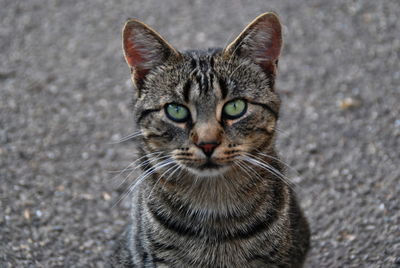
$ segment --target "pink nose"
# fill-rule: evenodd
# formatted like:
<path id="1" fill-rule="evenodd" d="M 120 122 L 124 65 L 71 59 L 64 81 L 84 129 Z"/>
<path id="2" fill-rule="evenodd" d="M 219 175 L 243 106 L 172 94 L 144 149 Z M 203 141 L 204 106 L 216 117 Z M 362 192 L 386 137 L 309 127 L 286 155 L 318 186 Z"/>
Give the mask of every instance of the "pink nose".
<path id="1" fill-rule="evenodd" d="M 212 154 L 214 150 L 220 143 L 216 142 L 202 142 L 198 144 L 196 144 L 198 147 L 202 149 L 206 156 L 210 157 Z"/>

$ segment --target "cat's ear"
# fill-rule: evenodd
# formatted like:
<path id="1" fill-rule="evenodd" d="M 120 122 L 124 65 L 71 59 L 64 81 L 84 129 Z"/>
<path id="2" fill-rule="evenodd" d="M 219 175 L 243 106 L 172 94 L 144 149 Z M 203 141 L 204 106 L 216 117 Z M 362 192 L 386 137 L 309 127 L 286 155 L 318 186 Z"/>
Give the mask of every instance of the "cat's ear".
<path id="1" fill-rule="evenodd" d="M 282 43 L 281 25 L 279 19 L 276 14 L 268 12 L 270 13 L 265 13 L 259 16 L 245 28 L 241 34 L 230 44 L 227 47 L 224 51 L 226 55 L 231 56 L 235 54 L 240 57 L 247 57 L 259 65 L 265 71 L 275 73 L 278 60 L 281 51 Z"/>
<path id="2" fill-rule="evenodd" d="M 155 31 L 145 24 L 135 19 L 132 19 L 127 21 L 123 29 L 122 37 L 123 39 L 123 49 L 126 62 L 131 68 L 134 82 L 137 86 L 141 84 L 148 73 L 153 69 L 162 63 L 170 57 L 180 55 L 177 51 Z"/>

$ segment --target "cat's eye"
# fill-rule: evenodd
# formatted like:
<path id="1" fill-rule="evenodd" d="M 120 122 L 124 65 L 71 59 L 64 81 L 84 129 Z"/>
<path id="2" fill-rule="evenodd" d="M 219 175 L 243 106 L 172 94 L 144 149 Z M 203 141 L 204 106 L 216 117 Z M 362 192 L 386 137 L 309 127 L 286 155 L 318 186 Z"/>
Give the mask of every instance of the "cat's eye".
<path id="1" fill-rule="evenodd" d="M 185 107 L 185 106 L 173 103 L 172 103 L 165 105 L 165 112 L 168 118 L 176 122 L 184 122 L 188 120 L 190 115 L 189 109 Z"/>
<path id="2" fill-rule="evenodd" d="M 223 108 L 223 116 L 228 119 L 236 119 L 242 116 L 246 113 L 247 108 L 247 104 L 244 100 L 240 99 L 236 99 L 225 104 Z"/>

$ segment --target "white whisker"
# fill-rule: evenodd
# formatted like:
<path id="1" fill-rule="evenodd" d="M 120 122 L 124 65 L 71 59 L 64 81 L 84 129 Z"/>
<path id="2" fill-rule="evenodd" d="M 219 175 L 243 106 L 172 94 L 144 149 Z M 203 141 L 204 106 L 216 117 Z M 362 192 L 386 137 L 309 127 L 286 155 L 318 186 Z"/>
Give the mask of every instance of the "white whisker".
<path id="1" fill-rule="evenodd" d="M 278 132 L 282 134 L 290 140 L 292 141 L 294 140 L 290 137 L 290 133 L 277 127 L 276 125 L 273 129 L 277 132 Z"/>
<path id="2" fill-rule="evenodd" d="M 282 160 L 276 157 L 274 157 L 265 153 L 259 152 L 256 153 L 258 154 L 265 157 L 272 159 L 282 164 L 290 170 L 294 172 L 295 173 L 297 174 L 295 175 L 299 175 L 298 171 Z"/>
<path id="3" fill-rule="evenodd" d="M 157 180 L 152 188 L 152 189 L 149 194 L 148 197 L 150 197 L 154 189 L 158 183 L 166 173 L 170 171 L 171 169 L 175 169 L 176 170 L 178 166 L 175 162 L 174 165 L 171 167 L 170 167 L 161 174 Z"/>
<path id="4" fill-rule="evenodd" d="M 107 144 L 116 144 L 124 142 L 135 138 L 141 136 L 143 136 L 143 133 L 140 131 L 136 131 L 128 135 L 123 137 L 117 141 L 111 142 Z"/>
<path id="5" fill-rule="evenodd" d="M 248 167 L 244 164 L 242 163 L 240 159 L 236 159 L 238 160 L 233 163 L 235 164 L 250 177 L 252 177 L 252 176 L 249 172 Z"/>
<path id="6" fill-rule="evenodd" d="M 169 165 L 174 163 L 174 161 L 170 159 L 166 159 L 158 163 L 154 166 L 140 175 L 128 188 L 128 189 L 125 194 L 123 194 L 119 200 L 111 207 L 114 207 L 119 203 L 127 196 L 133 192 L 136 187 L 148 177 L 150 176 L 162 168 Z"/>
<path id="7" fill-rule="evenodd" d="M 164 153 L 162 151 L 158 151 L 156 152 L 150 153 L 143 156 L 137 159 L 130 164 L 118 174 L 111 179 L 112 181 L 118 177 L 122 174 L 127 171 L 131 171 L 130 172 L 118 185 L 118 189 L 124 182 L 125 184 L 126 179 L 139 167 L 142 165 L 140 165 L 133 167 L 132 166 L 136 164 L 138 162 L 147 157 L 147 158 L 151 159 L 153 155 L 158 154 L 154 157 L 157 158 L 160 154 Z"/>
<path id="8" fill-rule="evenodd" d="M 257 160 L 255 156 L 248 154 L 241 159 L 243 160 L 262 168 L 263 168 L 283 181 L 283 182 L 294 190 L 292 182 L 278 170 L 270 165 L 266 162 L 262 160 Z"/>

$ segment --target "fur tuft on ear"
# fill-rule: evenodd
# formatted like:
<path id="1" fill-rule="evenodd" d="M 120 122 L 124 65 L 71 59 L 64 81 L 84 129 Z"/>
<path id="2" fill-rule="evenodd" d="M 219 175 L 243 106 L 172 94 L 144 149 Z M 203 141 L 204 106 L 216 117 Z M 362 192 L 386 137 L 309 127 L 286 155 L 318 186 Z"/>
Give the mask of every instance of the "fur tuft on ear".
<path id="1" fill-rule="evenodd" d="M 224 51 L 227 55 L 235 54 L 240 57 L 246 57 L 250 59 L 260 66 L 265 72 L 275 73 L 282 45 L 281 25 L 279 19 L 275 13 L 268 12 L 259 16 L 245 28 L 241 34 L 230 44 L 227 47 Z"/>
<path id="2" fill-rule="evenodd" d="M 161 64 L 170 57 L 179 55 L 179 53 L 170 45 L 160 35 L 145 24 L 135 19 L 127 21 L 123 29 L 122 35 L 123 41 L 123 49 L 126 62 L 131 68 L 133 77 L 133 81 L 137 87 L 139 87 L 148 73 L 154 68 Z"/>

